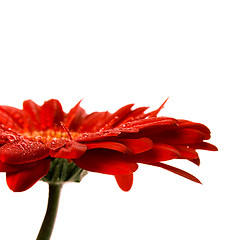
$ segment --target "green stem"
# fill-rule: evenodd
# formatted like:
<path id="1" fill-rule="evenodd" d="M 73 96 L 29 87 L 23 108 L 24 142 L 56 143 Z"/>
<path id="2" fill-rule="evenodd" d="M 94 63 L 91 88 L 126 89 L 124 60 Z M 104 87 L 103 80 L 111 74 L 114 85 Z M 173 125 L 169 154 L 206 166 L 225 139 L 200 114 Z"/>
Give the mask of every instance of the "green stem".
<path id="1" fill-rule="evenodd" d="M 36 240 L 50 240 L 51 235 L 53 230 L 58 208 L 59 202 L 62 186 L 62 184 L 53 184 L 49 183 L 49 194 L 47 210 L 40 230 L 38 236 Z"/>

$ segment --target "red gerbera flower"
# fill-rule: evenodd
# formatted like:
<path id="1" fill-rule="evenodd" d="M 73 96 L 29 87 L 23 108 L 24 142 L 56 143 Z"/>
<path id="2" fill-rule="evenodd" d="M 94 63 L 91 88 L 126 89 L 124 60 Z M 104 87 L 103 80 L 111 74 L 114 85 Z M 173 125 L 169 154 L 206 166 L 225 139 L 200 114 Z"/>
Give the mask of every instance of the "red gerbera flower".
<path id="1" fill-rule="evenodd" d="M 78 104 L 66 114 L 58 100 L 52 99 L 40 106 L 30 100 L 24 101 L 22 110 L 8 106 L 0 106 L 0 171 L 5 172 L 8 186 L 14 191 L 23 191 L 28 189 L 49 172 L 50 165 L 54 158 L 66 159 L 76 164 L 79 168 L 94 172 L 114 175 L 120 188 L 125 191 L 130 190 L 133 180 L 133 173 L 138 169 L 138 163 L 146 164 L 160 167 L 199 183 L 198 179 L 184 171 L 166 164 L 164 162 L 171 159 L 187 159 L 199 166 L 200 161 L 196 149 L 216 151 L 216 147 L 206 142 L 210 137 L 210 131 L 205 125 L 198 123 L 166 117 L 156 117 L 164 104 L 155 111 L 145 113 L 147 107 L 142 107 L 132 110 L 133 104 L 124 106 L 112 114 L 108 112 L 95 112 L 88 114 Z"/>

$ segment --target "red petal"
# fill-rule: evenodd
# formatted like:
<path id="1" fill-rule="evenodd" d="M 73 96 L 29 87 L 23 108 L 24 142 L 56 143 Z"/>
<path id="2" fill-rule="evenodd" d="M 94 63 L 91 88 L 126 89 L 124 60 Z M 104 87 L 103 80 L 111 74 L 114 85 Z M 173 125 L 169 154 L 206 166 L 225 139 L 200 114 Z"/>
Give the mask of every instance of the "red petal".
<path id="1" fill-rule="evenodd" d="M 166 161 L 172 159 L 178 158 L 180 154 L 177 150 L 177 149 L 169 145 L 163 144 L 154 144 L 151 150 L 148 151 L 140 154 L 133 155 L 129 157 L 129 161 L 131 161 L 141 163 L 150 163 L 155 162 Z"/>
<path id="2" fill-rule="evenodd" d="M 33 124 L 35 128 L 39 129 L 40 127 L 40 111 L 41 107 L 31 100 L 28 100 L 23 102 L 23 109 L 30 117 L 31 121 L 29 121 L 28 120 L 26 128 L 31 129 Z"/>
<path id="3" fill-rule="evenodd" d="M 190 174 L 182 170 L 172 166 L 162 163 L 152 163 L 148 165 L 150 165 L 160 167 L 174 173 L 186 178 L 197 183 L 198 183 L 202 184 L 201 183 L 197 178 Z"/>
<path id="4" fill-rule="evenodd" d="M 165 104 L 168 100 L 169 99 L 168 97 L 158 109 L 146 114 L 145 118 L 146 117 L 156 117 L 160 111 L 161 110 L 163 109 Z"/>
<path id="5" fill-rule="evenodd" d="M 75 107 L 71 109 L 67 115 L 65 123 L 66 127 L 71 131 L 77 131 L 79 127 L 87 115 L 84 109 L 79 106 L 81 100 Z"/>
<path id="6" fill-rule="evenodd" d="M 129 148 L 130 148 L 133 154 L 136 154 L 145 152 L 149 150 L 153 147 L 153 143 L 151 139 L 147 138 L 142 138 L 138 139 L 124 139 L 118 140 L 125 145 Z"/>
<path id="7" fill-rule="evenodd" d="M 110 113 L 108 112 L 93 112 L 86 117 L 82 123 L 82 124 L 79 129 L 79 131 L 84 132 L 95 132 L 100 130 L 104 125 L 106 121 L 106 120 L 110 115 Z"/>
<path id="8" fill-rule="evenodd" d="M 95 143 L 86 143 L 88 150 L 93 149 L 99 148 L 103 148 L 117 151 L 127 154 L 131 154 L 132 153 L 131 149 L 130 149 L 126 146 L 124 144 L 116 142 L 97 142 Z"/>
<path id="9" fill-rule="evenodd" d="M 179 127 L 182 128 L 187 128 L 194 129 L 199 131 L 204 135 L 206 140 L 210 138 L 210 131 L 206 126 L 202 124 L 189 121 L 185 120 L 179 120 Z"/>
<path id="10" fill-rule="evenodd" d="M 43 144 L 39 142 L 35 142 L 27 140 L 23 140 L 16 142 L 12 143 L 8 143 L 4 145 L 0 148 L 0 159 L 3 163 L 12 164 L 19 164 L 32 162 L 37 161 L 46 157 L 49 156 L 49 149 Z"/>
<path id="11" fill-rule="evenodd" d="M 12 165 L 8 165 L 3 163 L 0 161 L 0 172 L 15 172 L 19 170 L 16 166 L 17 165 L 13 165 L 13 168 Z"/>
<path id="12" fill-rule="evenodd" d="M 121 124 L 125 118 L 131 111 L 131 109 L 134 104 L 130 104 L 128 105 L 127 105 L 121 108 L 114 113 L 106 120 L 104 128 L 105 129 L 113 128 Z"/>
<path id="13" fill-rule="evenodd" d="M 117 129 L 111 129 L 109 130 L 105 130 L 100 132 L 88 133 L 84 133 L 79 136 L 73 139 L 76 141 L 79 142 L 84 142 L 101 141 L 108 141 L 108 140 L 113 138 L 116 137 L 122 133 Z"/>
<path id="14" fill-rule="evenodd" d="M 198 158 L 194 158 L 196 159 L 188 159 L 189 161 L 197 165 L 198 167 L 200 164 L 200 159 Z"/>
<path id="15" fill-rule="evenodd" d="M 36 182 L 48 173 L 50 166 L 51 159 L 44 159 L 44 160 L 36 162 L 31 168 L 28 168 L 18 172 L 12 173 L 8 173 L 6 174 L 6 178 L 8 186 L 12 191 L 17 192 L 25 191 L 26 190 L 33 186 Z"/>
<path id="16" fill-rule="evenodd" d="M 204 134 L 198 130 L 185 128 L 184 129 L 180 129 L 171 131 L 167 131 L 163 132 L 160 136 L 154 138 L 155 141 L 164 143 L 169 144 L 178 145 L 188 145 L 194 143 L 202 142 L 205 138 Z"/>
<path id="17" fill-rule="evenodd" d="M 145 116 L 145 114 L 142 114 L 150 107 L 140 107 L 136 109 L 135 109 L 128 113 L 128 114 L 124 119 L 121 124 L 123 124 L 128 121 L 131 121 L 137 119 L 144 118 Z"/>
<path id="18" fill-rule="evenodd" d="M 55 150 L 50 149 L 50 156 L 56 158 L 74 159 L 79 158 L 86 152 L 87 148 L 87 146 L 74 141 L 69 141 L 71 140 L 67 141 L 65 145 L 58 149 L 55 148 Z"/>
<path id="19" fill-rule="evenodd" d="M 166 130 L 165 127 L 170 126 L 171 128 L 174 127 L 174 129 L 178 126 L 178 122 L 176 119 L 167 117 L 161 117 L 155 118 L 157 117 L 151 117 L 153 118 L 149 118 L 136 120 L 126 123 L 125 124 L 126 127 L 134 127 L 141 130 L 142 129 L 148 128 L 151 127 L 163 127 L 163 130 Z"/>
<path id="20" fill-rule="evenodd" d="M 185 159 L 189 159 L 189 160 L 198 158 L 198 153 L 193 149 L 189 147 L 181 146 L 173 146 L 179 151 L 180 155 L 179 158 Z"/>
<path id="21" fill-rule="evenodd" d="M 201 143 L 192 144 L 188 145 L 192 148 L 196 149 L 200 149 L 212 151 L 218 151 L 218 148 L 215 146 L 209 143 L 205 142 L 201 142 Z"/>
<path id="22" fill-rule="evenodd" d="M 57 150 L 58 150 L 62 147 L 66 145 L 66 143 L 70 140 L 64 139 L 55 139 L 57 140 L 53 140 L 46 143 L 46 145 L 49 149 L 54 151 Z"/>
<path id="23" fill-rule="evenodd" d="M 5 126 L 9 128 L 18 130 L 23 128 L 23 122 L 24 116 L 22 110 L 13 107 L 7 106 L 0 106 L 0 123 L 4 124 Z"/>
<path id="24" fill-rule="evenodd" d="M 35 162 L 26 163 L 20 164 L 6 164 L 0 161 L 0 172 L 10 172 L 8 173 L 14 172 L 18 172 L 27 168 L 30 168 L 35 165 Z"/>
<path id="25" fill-rule="evenodd" d="M 8 142 L 10 142 L 19 140 L 20 136 L 14 132 L 8 129 L 3 126 L 0 126 L 0 144 L 10 143 Z"/>
<path id="26" fill-rule="evenodd" d="M 127 175 L 116 175 L 115 178 L 119 187 L 124 191 L 129 191 L 131 189 L 133 182 L 133 174 L 129 174 Z"/>
<path id="27" fill-rule="evenodd" d="M 160 117 L 162 118 L 150 118 L 132 121 L 127 123 L 125 123 L 125 127 L 128 128 L 132 127 L 139 130 L 139 132 L 135 134 L 140 137 L 160 136 L 158 135 L 160 135 L 165 131 L 175 130 L 177 127 L 177 120 L 172 118 Z"/>
<path id="28" fill-rule="evenodd" d="M 41 108 L 41 112 L 40 116 L 41 122 L 41 126 L 43 130 L 50 128 L 55 128 L 59 123 L 60 122 L 64 120 L 64 113 L 62 109 L 62 107 L 59 101 L 54 99 L 52 99 L 50 100 L 45 102 Z"/>
<path id="29" fill-rule="evenodd" d="M 91 149 L 93 150 L 88 150 L 81 158 L 73 160 L 77 166 L 78 165 L 81 168 L 89 171 L 96 172 L 113 175 L 127 175 L 132 173 L 137 170 L 138 166 L 136 163 L 129 162 L 124 158 L 129 155 L 126 155 L 115 151 L 104 149 Z"/>
<path id="30" fill-rule="evenodd" d="M 180 155 L 179 158 L 184 159 L 186 159 L 190 161 L 199 166 L 200 164 L 200 158 L 199 160 L 198 154 L 195 150 L 189 147 L 181 146 L 173 146 L 179 151 Z"/>

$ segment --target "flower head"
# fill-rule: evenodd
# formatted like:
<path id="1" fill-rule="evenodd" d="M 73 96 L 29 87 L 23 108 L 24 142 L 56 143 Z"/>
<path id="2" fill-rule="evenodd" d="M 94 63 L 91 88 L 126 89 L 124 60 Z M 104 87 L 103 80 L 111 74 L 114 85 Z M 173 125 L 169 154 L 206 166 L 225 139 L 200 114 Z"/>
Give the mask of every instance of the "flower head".
<path id="1" fill-rule="evenodd" d="M 186 159 L 198 165 L 200 161 L 196 149 L 216 151 L 216 147 L 204 141 L 210 139 L 210 131 L 205 125 L 185 120 L 181 120 L 168 117 L 157 117 L 159 111 L 163 108 L 164 104 L 154 111 L 145 114 L 147 107 L 142 107 L 132 110 L 133 104 L 127 105 L 121 108 L 114 113 L 104 112 L 94 112 L 88 115 L 79 103 L 66 114 L 58 100 L 52 99 L 40 106 L 31 100 L 23 102 L 23 110 L 8 106 L 0 106 L 0 172 L 6 172 L 7 185 L 14 191 L 24 191 L 32 186 L 49 172 L 51 162 L 56 158 L 66 159 L 70 162 L 74 162 L 79 168 L 94 172 L 114 175 L 120 188 L 125 191 L 130 190 L 133 180 L 133 174 L 137 169 L 139 163 L 160 167 L 199 183 L 198 179 L 184 171 L 166 164 L 166 160 L 177 159 Z"/>

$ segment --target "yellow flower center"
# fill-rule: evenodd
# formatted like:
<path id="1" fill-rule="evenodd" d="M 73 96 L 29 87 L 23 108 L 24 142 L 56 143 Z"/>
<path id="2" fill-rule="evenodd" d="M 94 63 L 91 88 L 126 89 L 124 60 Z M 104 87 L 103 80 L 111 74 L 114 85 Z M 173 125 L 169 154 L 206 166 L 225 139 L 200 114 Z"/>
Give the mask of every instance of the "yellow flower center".
<path id="1" fill-rule="evenodd" d="M 42 131 L 24 132 L 24 134 L 22 134 L 31 139 L 40 140 L 38 141 L 46 142 L 50 141 L 54 139 L 69 139 L 69 134 L 67 132 L 58 130 L 48 129 L 50 130 Z M 70 132 L 70 134 L 73 139 L 78 136 L 79 136 L 79 133 L 75 132 Z"/>

